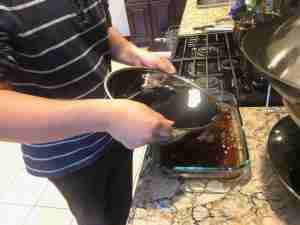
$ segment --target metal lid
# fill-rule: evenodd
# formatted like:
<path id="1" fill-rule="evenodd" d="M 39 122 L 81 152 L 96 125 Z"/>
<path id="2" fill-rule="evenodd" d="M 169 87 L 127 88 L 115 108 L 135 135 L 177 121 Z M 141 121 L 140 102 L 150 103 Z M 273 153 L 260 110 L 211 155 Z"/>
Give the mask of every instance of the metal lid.
<path id="1" fill-rule="evenodd" d="M 176 75 L 168 75 L 154 70 L 143 68 L 127 68 L 115 71 L 107 76 L 104 83 L 105 91 L 110 98 L 126 98 L 141 102 L 147 105 L 167 118 L 174 121 L 174 127 L 179 128 L 191 128 L 204 126 L 212 122 L 218 112 L 218 110 L 215 98 L 207 94 L 206 91 L 198 86 L 190 80 L 184 78 Z"/>
<path id="2" fill-rule="evenodd" d="M 300 33 L 300 17 L 295 17 L 288 20 L 279 27 L 274 33 L 270 39 L 269 43 L 261 50 L 264 67 L 271 73 L 280 81 L 284 83 L 300 90 L 300 39 L 299 41 Z"/>
<path id="3" fill-rule="evenodd" d="M 281 95 L 292 103 L 296 103 L 300 102 L 300 78 L 299 74 L 300 72 L 300 43 L 299 39 L 300 31 L 300 16 L 296 16 L 287 19 L 283 18 L 273 17 L 249 31 L 247 33 L 243 38 L 241 45 L 241 49 L 247 59 L 259 70 L 265 74 L 267 79 L 271 82 L 272 85 Z"/>

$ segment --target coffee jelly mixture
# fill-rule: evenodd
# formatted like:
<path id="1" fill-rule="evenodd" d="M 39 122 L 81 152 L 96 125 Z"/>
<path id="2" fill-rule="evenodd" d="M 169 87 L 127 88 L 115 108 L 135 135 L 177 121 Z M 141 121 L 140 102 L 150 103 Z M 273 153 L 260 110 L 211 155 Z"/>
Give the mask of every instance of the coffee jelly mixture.
<path id="1" fill-rule="evenodd" d="M 190 134 L 179 141 L 163 147 L 160 153 L 160 160 L 162 165 L 170 168 L 174 166 L 197 166 L 220 167 L 233 167 L 238 165 L 240 160 L 239 157 L 239 138 L 236 129 L 236 118 L 233 116 L 231 107 L 223 106 L 221 108 L 221 113 L 219 119 L 209 127 L 199 131 Z"/>

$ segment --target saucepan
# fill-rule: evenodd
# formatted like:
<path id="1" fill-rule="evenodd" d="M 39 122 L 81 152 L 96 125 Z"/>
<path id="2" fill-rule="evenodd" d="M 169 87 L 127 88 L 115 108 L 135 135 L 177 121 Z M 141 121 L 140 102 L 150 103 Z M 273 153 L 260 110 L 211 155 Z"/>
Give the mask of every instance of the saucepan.
<path id="1" fill-rule="evenodd" d="M 174 128 L 172 136 L 166 140 L 165 138 L 156 140 L 161 144 L 166 144 L 173 143 L 180 140 L 192 132 L 196 132 L 209 126 L 215 122 L 218 118 L 219 111 L 216 99 L 207 92 L 192 81 L 176 75 L 165 74 L 156 70 L 139 67 L 131 67 L 115 71 L 111 73 L 105 78 L 104 85 L 106 93 L 111 99 L 120 98 L 124 98 L 134 100 L 145 104 L 174 122 Z"/>

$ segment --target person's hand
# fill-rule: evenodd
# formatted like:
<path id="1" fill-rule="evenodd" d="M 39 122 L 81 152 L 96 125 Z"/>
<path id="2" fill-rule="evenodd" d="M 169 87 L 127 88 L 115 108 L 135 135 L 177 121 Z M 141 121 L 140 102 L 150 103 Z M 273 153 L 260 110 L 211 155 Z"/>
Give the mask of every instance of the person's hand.
<path id="1" fill-rule="evenodd" d="M 137 57 L 135 61 L 135 65 L 137 66 L 141 66 L 153 69 L 157 69 L 167 73 L 173 74 L 176 73 L 176 69 L 172 63 L 170 62 L 168 58 L 162 55 L 157 54 L 141 49 L 137 49 L 136 56 L 137 54 Z"/>
<path id="2" fill-rule="evenodd" d="M 117 140 L 119 141 L 128 148 L 132 149 L 154 142 L 168 139 L 171 136 L 173 128 L 172 129 L 173 122 L 167 119 L 144 104 L 129 100 L 121 99 L 119 100 L 113 100 L 113 105 L 114 109 L 115 117 L 111 122 L 108 129 L 109 133 Z"/>

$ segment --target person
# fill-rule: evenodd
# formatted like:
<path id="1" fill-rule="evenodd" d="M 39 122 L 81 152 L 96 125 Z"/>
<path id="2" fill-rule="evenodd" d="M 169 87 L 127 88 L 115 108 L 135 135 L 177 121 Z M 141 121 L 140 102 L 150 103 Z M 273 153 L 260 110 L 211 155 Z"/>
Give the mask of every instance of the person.
<path id="1" fill-rule="evenodd" d="M 139 48 L 125 39 L 112 25 L 107 0 L 32 0 L 16 1 L 0 0 L 0 77 L 1 81 L 0 98 L 0 140 L 21 143 L 22 155 L 28 172 L 35 176 L 48 178 L 59 190 L 66 200 L 79 225 L 124 225 L 127 219 L 131 201 L 132 189 L 132 151 L 128 150 L 171 135 L 173 122 L 141 103 L 123 99 L 110 100 L 106 97 L 103 86 L 103 81 L 108 71 L 111 58 L 130 65 L 148 67 L 171 73 L 175 72 L 174 66 L 165 58 L 157 56 Z"/>

